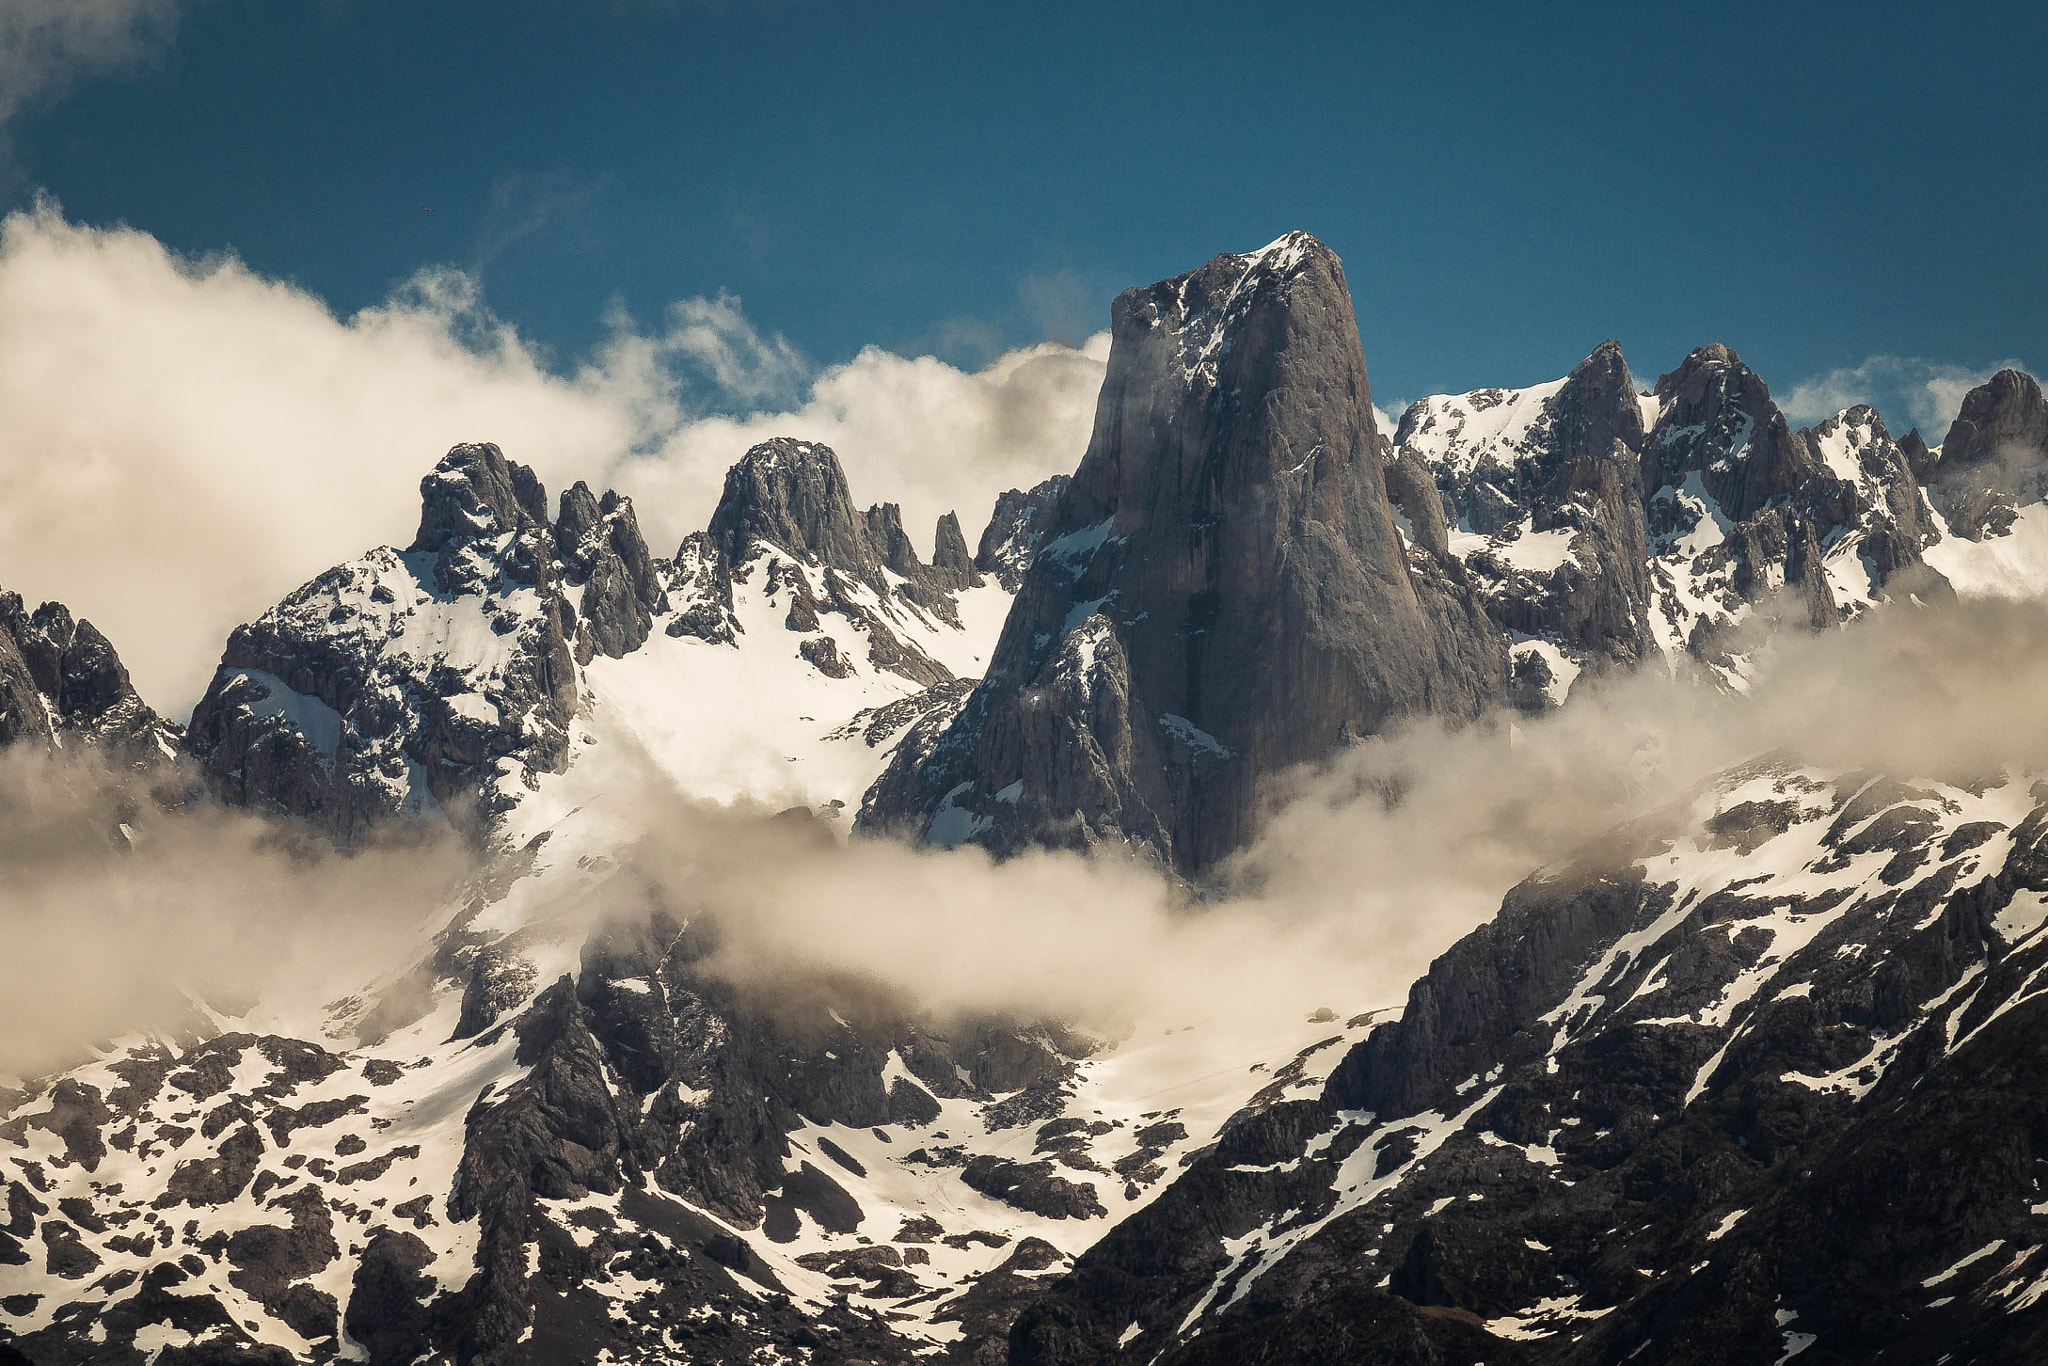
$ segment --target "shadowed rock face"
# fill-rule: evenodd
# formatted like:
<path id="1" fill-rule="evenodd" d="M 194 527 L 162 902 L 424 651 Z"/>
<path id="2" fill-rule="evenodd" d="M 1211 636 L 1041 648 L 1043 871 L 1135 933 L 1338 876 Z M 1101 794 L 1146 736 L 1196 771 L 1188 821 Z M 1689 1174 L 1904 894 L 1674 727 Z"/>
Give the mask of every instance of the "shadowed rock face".
<path id="1" fill-rule="evenodd" d="M 753 447 L 728 472 L 721 497 L 707 530 L 711 540 L 731 563 L 744 561 L 754 540 L 766 541 L 806 563 L 822 565 L 868 580 L 878 571 L 863 518 L 856 514 L 839 461 L 831 449 L 820 444 L 778 437 Z"/>
<path id="2" fill-rule="evenodd" d="M 1944 443 L 1928 484 L 1953 533 L 1971 541 L 2005 533 L 2013 522 L 2017 504 L 2042 498 L 2048 473 L 2048 405 L 2036 380 L 2022 372 L 2006 368 L 1967 395 Z"/>
<path id="3" fill-rule="evenodd" d="M 1091 443 L 1027 574 L 984 683 L 919 774 L 912 806 L 871 812 L 871 824 L 915 827 L 940 844 L 970 838 L 1002 853 L 1036 843 L 1071 846 L 1131 841 L 1190 874 L 1210 866 L 1250 834 L 1259 779 L 1411 713 L 1468 717 L 1505 695 L 1506 652 L 1461 574 L 1422 552 L 1410 557 L 1395 527 L 1351 301 L 1338 259 L 1310 235 L 1294 233 L 1256 254 L 1218 257 L 1190 274 L 1120 295 L 1113 310 L 1113 349 Z"/>
<path id="4" fill-rule="evenodd" d="M 30 613 L 17 593 L 0 593 L 0 747 L 24 739 L 45 744 L 81 737 L 128 763 L 166 758 L 176 745 L 178 733 L 141 700 L 111 643 L 89 621 L 75 620 L 64 605 L 48 601 Z"/>

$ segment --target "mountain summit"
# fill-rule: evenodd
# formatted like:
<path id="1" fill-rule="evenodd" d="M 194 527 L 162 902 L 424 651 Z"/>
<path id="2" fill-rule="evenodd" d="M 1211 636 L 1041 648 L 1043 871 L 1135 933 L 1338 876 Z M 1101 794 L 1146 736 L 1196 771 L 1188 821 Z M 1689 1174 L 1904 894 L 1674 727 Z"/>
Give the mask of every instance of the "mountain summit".
<path id="1" fill-rule="evenodd" d="M 1090 445 L 1045 532 L 982 684 L 926 757 L 903 750 L 861 816 L 867 828 L 909 829 L 942 846 L 971 840 L 1002 854 L 1032 845 L 1130 844 L 1187 875 L 1211 866 L 1250 836 L 1259 780 L 1413 713 L 1470 718 L 1505 695 L 1506 653 L 1461 570 L 1404 542 L 1389 499 L 1355 316 L 1339 259 L 1314 237 L 1296 231 L 1251 254 L 1219 256 L 1190 273 L 1120 295 L 1112 310 L 1112 350 Z"/>

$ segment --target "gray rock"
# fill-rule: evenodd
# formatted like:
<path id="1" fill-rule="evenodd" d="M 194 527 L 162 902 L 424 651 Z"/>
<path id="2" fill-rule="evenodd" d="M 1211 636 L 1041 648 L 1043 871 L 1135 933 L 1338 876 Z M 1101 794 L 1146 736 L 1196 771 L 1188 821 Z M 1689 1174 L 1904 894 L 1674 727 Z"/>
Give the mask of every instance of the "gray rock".
<path id="1" fill-rule="evenodd" d="M 863 804 L 866 828 L 908 829 L 941 844 L 969 838 L 1001 853 L 1036 844 L 1130 843 L 1189 874 L 1207 868 L 1250 836 L 1258 780 L 1411 713 L 1471 717 L 1506 693 L 1506 650 L 1470 589 L 1440 569 L 1413 567 L 1395 526 L 1349 294 L 1337 258 L 1308 234 L 1292 234 L 1263 254 L 1219 257 L 1190 274 L 1120 296 L 1113 311 L 1113 349 L 1092 442 L 1029 568 L 984 682 L 911 783 L 885 779 L 892 800 Z"/>
<path id="2" fill-rule="evenodd" d="M 544 519 L 544 493 L 530 472 L 487 444 L 454 447 L 423 482 L 421 531 L 408 553 L 380 550 L 321 575 L 231 635 L 214 679 L 195 711 L 185 742 L 217 795 L 232 803 L 306 818 L 346 845 L 381 822 L 435 805 L 484 825 L 504 805 L 494 781 L 505 773 L 557 772 L 568 762 L 568 727 L 578 708 L 577 612 L 568 599 L 555 531 Z M 568 524 L 579 533 L 576 564 L 606 565 L 612 577 L 596 596 L 611 605 L 633 599 L 636 611 L 607 611 L 595 626 L 615 646 L 637 629 L 643 592 L 657 592 L 627 504 L 608 495 L 595 524 L 578 523 L 580 499 L 570 499 Z M 427 652 L 391 652 L 383 648 L 413 614 L 466 598 L 509 646 L 502 661 L 474 674 L 462 660 Z"/>
<path id="3" fill-rule="evenodd" d="M 47 601 L 30 613 L 17 593 L 0 592 L 0 748 L 21 739 L 43 744 L 81 740 L 96 747 L 120 766 L 162 766 L 174 753 L 180 737 L 178 729 L 158 716 L 137 694 L 112 644 L 88 621 L 76 620 L 63 604 Z"/>
<path id="4" fill-rule="evenodd" d="M 649 636 L 653 616 L 670 611 L 668 598 L 638 526 L 631 501 L 608 490 L 599 501 L 580 480 L 562 494 L 554 535 L 567 586 L 583 588 L 579 606 L 578 664 L 587 664 L 598 652 L 618 659 L 638 648 Z"/>

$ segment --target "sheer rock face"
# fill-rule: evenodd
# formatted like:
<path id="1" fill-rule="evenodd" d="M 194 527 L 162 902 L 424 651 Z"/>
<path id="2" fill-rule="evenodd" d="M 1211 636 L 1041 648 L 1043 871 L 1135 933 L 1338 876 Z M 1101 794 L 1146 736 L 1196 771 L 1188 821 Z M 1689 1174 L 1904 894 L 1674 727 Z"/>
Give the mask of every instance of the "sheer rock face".
<path id="1" fill-rule="evenodd" d="M 1405 547 L 1394 523 L 1351 302 L 1335 255 L 1299 232 L 1251 255 L 1218 257 L 1190 274 L 1121 295 L 1113 311 L 1113 351 L 1090 446 L 1029 569 L 983 684 L 919 774 L 910 806 L 871 813 L 876 823 L 914 827 L 936 843 L 971 838 L 1003 853 L 1037 843 L 1078 846 L 1128 840 L 1186 873 L 1208 867 L 1250 835 L 1258 779 L 1410 713 L 1471 716 L 1505 694 L 1506 652 L 1462 576 Z"/>
<path id="2" fill-rule="evenodd" d="M 1929 487 L 1953 534 L 1972 541 L 2006 533 L 2012 525 L 2018 505 L 2039 500 L 2048 492 L 2048 405 L 2036 380 L 2022 372 L 2007 368 L 1967 394 L 1930 473 Z"/>
<path id="3" fill-rule="evenodd" d="M 30 613 L 17 593 L 0 593 L 0 748 L 21 739 L 50 746 L 79 739 L 100 747 L 126 764 L 166 759 L 175 749 L 179 732 L 147 706 L 135 691 L 113 645 L 88 621 L 78 620 L 60 603 L 46 602 Z"/>
<path id="4" fill-rule="evenodd" d="M 491 445 L 460 445 L 423 480 L 421 530 L 407 552 L 381 549 L 322 574 L 231 635 L 216 676 L 194 714 L 187 741 L 218 793 L 231 802 L 306 817 L 346 843 L 383 818 L 475 802 L 486 817 L 508 800 L 497 780 L 562 770 L 569 752 L 568 727 L 578 708 L 577 613 L 566 592 L 568 572 L 585 576 L 587 602 L 632 595 L 630 589 L 588 591 L 610 571 L 630 586 L 631 571 L 617 549 L 639 541 L 628 504 L 616 499 L 586 526 L 567 508 L 564 525 L 584 531 L 574 564 L 563 563 L 538 480 Z M 591 624 L 590 644 L 635 622 L 613 614 Z"/>

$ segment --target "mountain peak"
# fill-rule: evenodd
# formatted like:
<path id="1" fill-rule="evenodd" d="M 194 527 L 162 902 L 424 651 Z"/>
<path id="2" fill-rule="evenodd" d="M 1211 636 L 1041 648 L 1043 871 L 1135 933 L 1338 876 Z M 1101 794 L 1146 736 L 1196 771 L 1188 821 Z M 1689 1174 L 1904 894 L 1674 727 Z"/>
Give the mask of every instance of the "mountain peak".
<path id="1" fill-rule="evenodd" d="M 2016 518 L 2018 505 L 2042 497 L 2048 487 L 2048 404 L 2036 379 L 2022 371 L 2007 367 L 1966 394 L 1932 472 L 1930 491 L 1954 534 L 1972 541 L 2003 534 Z"/>
<path id="2" fill-rule="evenodd" d="M 529 467 L 507 460 L 498 446 L 491 443 L 463 443 L 452 447 L 420 484 L 422 507 L 419 530 L 409 550 L 438 552 L 459 541 L 492 537 L 548 521 L 543 486 Z"/>
<path id="3" fill-rule="evenodd" d="M 885 776 L 889 799 L 862 811 L 863 824 L 914 826 L 938 844 L 970 837 L 1001 853 L 1033 844 L 1131 843 L 1187 874 L 1208 868 L 1250 836 L 1260 779 L 1419 710 L 1466 718 L 1505 692 L 1506 653 L 1476 600 L 1426 555 L 1411 560 L 1390 506 L 1358 334 L 1340 262 L 1308 234 L 1292 234 L 1258 254 L 1216 257 L 1190 273 L 1121 294 L 1112 309 L 1112 349 L 1091 443 L 1044 532 L 981 688 L 916 774 Z"/>
<path id="4" fill-rule="evenodd" d="M 735 564 L 745 560 L 751 541 L 765 541 L 797 559 L 810 564 L 825 564 L 866 578 L 872 559 L 861 519 L 855 512 L 844 471 L 834 450 L 823 444 L 780 436 L 753 446 L 729 469 L 720 500 L 708 526 L 709 539 Z"/>

